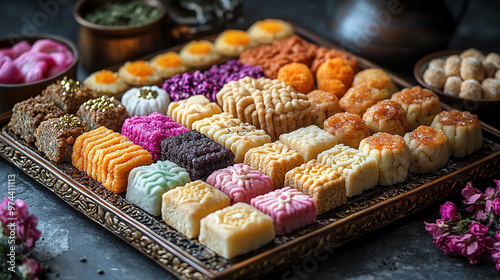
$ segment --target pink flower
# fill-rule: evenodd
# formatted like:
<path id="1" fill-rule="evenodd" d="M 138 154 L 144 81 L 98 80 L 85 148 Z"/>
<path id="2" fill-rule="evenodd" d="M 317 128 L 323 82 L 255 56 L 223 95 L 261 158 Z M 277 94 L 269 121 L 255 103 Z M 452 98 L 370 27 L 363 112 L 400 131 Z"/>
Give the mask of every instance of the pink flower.
<path id="1" fill-rule="evenodd" d="M 488 227 L 485 226 L 473 220 L 469 228 L 469 229 L 471 233 L 472 234 L 477 237 L 486 237 L 488 234 Z"/>
<path id="2" fill-rule="evenodd" d="M 3 230 L 6 230 L 7 225 L 11 222 L 15 222 L 16 236 L 16 244 L 20 244 L 24 245 L 24 252 L 30 252 L 35 244 L 35 243 L 40 237 L 41 233 L 36 227 L 38 223 L 38 220 L 33 214 L 29 215 L 29 209 L 28 204 L 24 201 L 17 199 L 13 205 L 13 211 L 7 207 L 11 201 L 7 196 L 0 205 L 0 221 L 3 226 Z M 17 214 L 11 217 L 11 213 Z M 14 221 L 10 220 L 15 217 Z"/>
<path id="3" fill-rule="evenodd" d="M 432 234 L 434 240 L 440 236 L 445 232 L 448 227 L 441 219 L 439 219 L 435 221 L 437 222 L 435 223 L 430 223 L 424 222 L 425 226 L 425 228 L 428 232 Z"/>
<path id="4" fill-rule="evenodd" d="M 500 230 L 498 230 L 495 235 L 496 240 L 499 241 L 500 241 Z"/>
<path id="5" fill-rule="evenodd" d="M 496 190 L 497 190 L 498 193 L 500 193 L 500 180 L 493 180 L 497 186 Z"/>
<path id="6" fill-rule="evenodd" d="M 446 221 L 449 220 L 451 220 L 455 218 L 459 218 L 459 214 L 457 213 L 457 209 L 453 202 L 451 202 L 447 201 L 446 203 L 440 206 L 440 210 L 441 218 Z"/>
<path id="7" fill-rule="evenodd" d="M 31 280 L 39 280 L 38 276 L 42 274 L 44 270 L 43 266 L 35 260 L 33 259 L 28 258 L 24 255 L 22 256 L 23 262 L 18 268 L 22 276 L 22 279 Z"/>
<path id="8" fill-rule="evenodd" d="M 496 215 L 500 215 L 500 198 L 495 198 L 492 203 L 492 209 L 494 214 Z"/>

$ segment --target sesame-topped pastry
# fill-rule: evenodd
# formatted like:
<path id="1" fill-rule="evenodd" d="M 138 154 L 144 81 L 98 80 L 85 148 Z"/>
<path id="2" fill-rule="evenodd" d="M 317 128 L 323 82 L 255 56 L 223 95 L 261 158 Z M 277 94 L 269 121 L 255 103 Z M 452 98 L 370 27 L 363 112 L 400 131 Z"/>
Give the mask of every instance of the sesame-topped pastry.
<path id="1" fill-rule="evenodd" d="M 328 132 L 332 134 L 336 138 L 338 142 L 353 148 L 358 148 L 360 141 L 370 135 L 370 132 L 367 126 L 359 115 L 349 113 L 345 112 L 341 112 L 334 115 L 325 120 L 323 129 Z"/>
<path id="2" fill-rule="evenodd" d="M 453 110 L 451 111 L 444 111 L 436 115 L 431 125 L 433 128 L 442 130 L 448 137 L 452 151 L 454 157 L 462 157 L 473 154 L 476 151 L 481 148 L 483 141 L 481 125 L 476 115 L 472 114 L 467 111 L 462 111 Z"/>
<path id="3" fill-rule="evenodd" d="M 79 108 L 81 104 L 90 99 L 96 98 L 97 96 L 92 90 L 84 86 L 79 82 L 70 78 L 64 77 L 63 79 L 56 82 L 50 85 L 44 90 L 43 90 L 41 95 L 48 98 L 54 102 L 64 113 L 71 114 L 75 114 Z"/>
<path id="4" fill-rule="evenodd" d="M 102 70 L 95 72 L 88 76 L 84 81 L 84 85 L 89 88 L 93 91 L 98 95 L 116 95 L 122 93 L 127 90 L 128 86 L 118 74 L 108 70 Z"/>
<path id="5" fill-rule="evenodd" d="M 161 77 L 154 67 L 148 62 L 142 60 L 131 62 L 129 61 L 119 68 L 118 72 L 120 77 L 128 84 L 138 86 L 142 86 L 158 84 L 161 80 Z"/>
<path id="6" fill-rule="evenodd" d="M 389 75 L 383 70 L 378 68 L 370 68 L 361 71 L 355 74 L 352 86 L 365 85 L 374 88 L 379 89 L 383 94 L 383 98 L 390 98 L 390 96 L 398 90 L 396 86 Z"/>
<path id="7" fill-rule="evenodd" d="M 198 238 L 201 243 L 226 259 L 230 259 L 256 249 L 272 241 L 275 237 L 275 233 L 272 218 L 250 205 L 245 203 L 237 203 L 232 206 L 211 213 L 201 220 L 200 233 Z"/>
<path id="8" fill-rule="evenodd" d="M 311 103 L 312 108 L 311 110 L 312 122 L 318 126 L 318 127 L 323 128 L 324 122 L 326 119 L 335 114 L 341 112 L 338 98 L 335 94 L 319 89 L 320 90 L 315 90 L 307 94 L 308 99 Z"/>
<path id="9" fill-rule="evenodd" d="M 431 128 L 433 127 L 421 125 L 412 131 L 405 134 L 404 138 L 410 150 L 410 163 L 409 170 L 413 172 L 422 173 L 432 172 L 443 167 L 447 164 L 451 151 L 450 141 L 446 135 L 442 130 Z"/>
<path id="10" fill-rule="evenodd" d="M 279 19 L 266 19 L 264 20 L 258 21 L 251 25 L 247 31 L 250 38 L 260 44 L 270 44 L 277 39 L 281 39 L 286 38 L 294 34 L 294 30 L 290 23 L 284 21 Z"/>
<path id="11" fill-rule="evenodd" d="M 249 48 L 256 46 L 256 42 L 252 41 L 250 37 L 246 31 L 240 30 L 230 29 L 223 32 L 215 39 L 214 44 L 215 50 L 219 53 L 225 56 L 232 57 L 236 57 L 240 55 L 244 51 Z"/>
<path id="12" fill-rule="evenodd" d="M 123 96 L 121 100 L 122 105 L 126 107 L 128 111 L 130 116 L 144 116 L 156 112 L 161 113 L 166 115 L 168 110 L 168 106 L 170 102 L 170 98 L 166 91 L 162 89 L 157 86 L 144 86 L 142 87 L 129 89 Z"/>
<path id="13" fill-rule="evenodd" d="M 363 121 L 365 122 L 371 133 L 380 132 L 386 132 L 392 134 L 396 134 L 402 136 L 407 132 L 409 127 L 406 112 L 400 104 L 394 101 L 390 100 L 383 100 L 378 102 L 369 108 L 363 115 Z"/>
<path id="14" fill-rule="evenodd" d="M 408 130 L 412 130 L 421 125 L 430 125 L 435 115 L 442 111 L 438 96 L 430 90 L 421 88 L 419 85 L 411 88 L 406 88 L 394 94 L 390 99 L 401 104 L 406 112 L 409 126 Z"/>
<path id="15" fill-rule="evenodd" d="M 379 101 L 385 98 L 384 90 L 382 90 L 364 85 L 358 85 L 353 87 L 349 88 L 342 98 L 340 98 L 339 103 L 342 110 L 346 112 L 359 115 L 361 117 L 368 108 Z"/>
<path id="16" fill-rule="evenodd" d="M 274 190 L 272 179 L 255 168 L 245 164 L 240 163 L 225 168 L 214 171 L 207 179 L 207 183 L 220 190 L 230 197 L 231 205 L 240 202 L 244 202 L 250 204 L 250 200 L 255 197 L 269 192 Z"/>
<path id="17" fill-rule="evenodd" d="M 215 51 L 214 45 L 212 42 L 205 40 L 200 40 L 198 41 L 194 40 L 187 44 L 180 50 L 179 54 L 182 60 L 187 66 L 199 69 L 200 68 L 204 68 L 209 66 L 215 64 L 220 61 L 221 57 L 219 53 Z"/>
<path id="18" fill-rule="evenodd" d="M 175 75 L 186 72 L 188 68 L 183 62 L 179 55 L 174 52 L 166 52 L 156 56 L 150 60 L 151 65 L 155 67 L 159 75 L 164 79 L 170 78 Z"/>
<path id="19" fill-rule="evenodd" d="M 410 151 L 405 141 L 402 136 L 389 134 L 384 132 L 379 132 L 362 140 L 358 149 L 363 153 L 376 159 L 378 166 L 378 185 L 391 185 L 405 180 L 409 169 L 410 161 Z"/>
<path id="20" fill-rule="evenodd" d="M 87 129 L 88 130 L 92 130 L 100 126 L 103 126 L 119 133 L 125 119 L 129 117 L 127 109 L 115 98 L 104 95 L 98 98 L 91 99 L 83 103 L 78 110 L 77 115 L 82 121 Z"/>

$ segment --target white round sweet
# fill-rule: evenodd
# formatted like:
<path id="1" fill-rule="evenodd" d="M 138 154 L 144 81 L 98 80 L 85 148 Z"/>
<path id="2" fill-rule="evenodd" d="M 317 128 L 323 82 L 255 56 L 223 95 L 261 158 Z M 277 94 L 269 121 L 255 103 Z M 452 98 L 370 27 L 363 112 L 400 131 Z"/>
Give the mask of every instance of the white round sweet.
<path id="1" fill-rule="evenodd" d="M 157 86 L 142 86 L 144 87 L 129 89 L 123 96 L 121 102 L 127 109 L 130 116 L 141 116 L 148 115 L 154 112 L 162 113 L 162 114 L 166 115 L 168 110 L 168 106 L 170 102 L 170 98 L 166 91 L 162 89 Z"/>

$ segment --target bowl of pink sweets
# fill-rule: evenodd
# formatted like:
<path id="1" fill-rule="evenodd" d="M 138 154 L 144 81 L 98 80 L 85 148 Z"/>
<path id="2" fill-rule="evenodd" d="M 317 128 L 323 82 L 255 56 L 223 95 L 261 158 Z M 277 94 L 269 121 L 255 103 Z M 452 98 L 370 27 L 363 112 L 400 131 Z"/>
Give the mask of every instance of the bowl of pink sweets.
<path id="1" fill-rule="evenodd" d="M 76 46 L 70 41 L 64 38 L 55 35 L 43 34 L 27 37 L 13 37 L 0 40 L 0 115 L 8 113 L 17 102 L 30 98 L 39 94 L 49 85 L 65 77 L 76 79 L 76 74 L 78 62 L 78 54 Z"/>

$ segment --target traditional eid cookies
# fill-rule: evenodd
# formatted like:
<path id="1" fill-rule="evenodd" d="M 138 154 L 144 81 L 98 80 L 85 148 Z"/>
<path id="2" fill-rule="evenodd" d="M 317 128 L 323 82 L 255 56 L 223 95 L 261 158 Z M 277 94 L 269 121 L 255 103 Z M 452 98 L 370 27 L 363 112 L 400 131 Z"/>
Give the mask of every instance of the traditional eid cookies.
<path id="1" fill-rule="evenodd" d="M 331 116 L 337 113 L 342 112 L 336 95 L 332 93 L 322 90 L 315 90 L 307 94 L 307 96 L 312 105 L 311 111 L 312 123 L 317 125 L 318 127 L 323 128 L 324 121 Z"/>
<path id="2" fill-rule="evenodd" d="M 217 52 L 225 56 L 233 57 L 237 57 L 244 51 L 249 48 L 256 46 L 256 42 L 252 41 L 247 32 L 242 30 L 229 29 L 221 33 L 217 37 L 214 42 L 214 47 Z"/>
<path id="3" fill-rule="evenodd" d="M 360 85 L 349 88 L 342 98 L 340 98 L 339 103 L 342 110 L 349 113 L 356 114 L 362 116 L 367 109 L 371 106 L 384 98 L 384 94 L 381 90 L 371 87 L 364 85 Z"/>
<path id="4" fill-rule="evenodd" d="M 481 84 L 482 88 L 482 98 L 485 99 L 500 99 L 500 79 L 487 78 L 483 80 Z"/>
<path id="5" fill-rule="evenodd" d="M 302 63 L 292 62 L 281 67 L 278 72 L 278 80 L 282 81 L 296 90 L 301 93 L 306 94 L 314 90 L 315 88 L 315 80 L 311 71 L 308 66 Z"/>
<path id="6" fill-rule="evenodd" d="M 139 88 L 133 88 L 129 90 L 125 93 L 121 99 L 122 105 L 126 107 L 128 112 L 130 116 L 144 116 L 156 112 L 161 113 L 166 115 L 168 110 L 168 106 L 170 102 L 169 96 L 166 91 L 156 86 L 144 86 Z"/>
<path id="7" fill-rule="evenodd" d="M 318 162 L 335 170 L 341 174 L 345 179 L 346 197 L 352 197 L 360 194 L 365 190 L 369 189 L 377 185 L 378 179 L 378 167 L 376 159 L 366 155 L 358 150 L 342 144 L 339 144 L 334 147 L 319 154 L 318 157 Z"/>
<path id="8" fill-rule="evenodd" d="M 76 138 L 84 132 L 84 128 L 80 119 L 72 114 L 66 114 L 59 118 L 54 118 L 41 122 L 34 135 L 36 139 L 35 145 L 46 157 L 52 161 L 59 163 L 62 162 L 70 162 L 73 149 L 73 144 Z"/>
<path id="9" fill-rule="evenodd" d="M 160 76 L 165 79 L 170 78 L 177 74 L 183 73 L 187 71 L 188 67 L 184 65 L 182 60 L 178 54 L 174 52 L 167 52 L 158 55 L 151 59 L 150 63 L 157 71 Z"/>
<path id="10" fill-rule="evenodd" d="M 370 132 L 367 126 L 359 115 L 349 113 L 345 112 L 341 112 L 334 115 L 325 120 L 323 129 L 328 132 L 332 134 L 336 138 L 338 142 L 353 148 L 358 148 L 360 141 L 370 135 Z"/>
<path id="11" fill-rule="evenodd" d="M 221 55 L 215 51 L 213 43 L 209 41 L 205 40 L 193 40 L 187 44 L 181 49 L 179 53 L 180 57 L 185 64 L 190 67 L 197 68 L 202 68 L 207 67 L 216 63 L 220 61 Z"/>
<path id="12" fill-rule="evenodd" d="M 378 185 L 390 185 L 404 181 L 408 173 L 410 162 L 410 151 L 405 141 L 402 136 L 389 134 L 384 132 L 379 132 L 362 140 L 358 149 L 363 153 L 376 159 L 378 167 Z"/>
<path id="13" fill-rule="evenodd" d="M 371 133 L 380 132 L 386 132 L 392 134 L 396 134 L 402 136 L 407 132 L 409 127 L 406 112 L 400 104 L 394 101 L 390 100 L 383 100 L 378 102 L 372 106 L 364 113 L 362 118 L 365 123 L 369 129 Z"/>
<path id="14" fill-rule="evenodd" d="M 320 163 L 316 160 L 311 160 L 287 172 L 285 176 L 285 186 L 289 186 L 307 194 L 313 198 L 315 202 L 317 215 L 322 214 L 340 206 L 346 203 L 346 195 L 345 180 L 340 173 Z"/>
<path id="15" fill-rule="evenodd" d="M 224 258 L 230 259 L 256 249 L 272 241 L 275 237 L 274 227 L 272 218 L 256 209 L 255 207 L 245 203 L 237 203 L 232 206 L 211 213 L 201 220 L 199 242 L 203 244 Z"/>
<path id="16" fill-rule="evenodd" d="M 82 121 L 88 130 L 92 130 L 100 126 L 103 126 L 114 131 L 120 132 L 125 119 L 129 117 L 127 109 L 115 98 L 104 95 L 95 99 L 91 99 L 83 103 L 78 110 L 77 115 Z"/>
<path id="17" fill-rule="evenodd" d="M 352 67 L 345 61 L 338 57 L 337 58 L 329 59 L 327 60 L 318 67 L 316 74 L 316 79 L 318 82 L 325 79 L 337 79 L 342 81 L 346 88 L 350 87 L 353 81 L 354 77 L 354 71 Z"/>
<path id="18" fill-rule="evenodd" d="M 283 187 L 286 172 L 304 163 L 304 158 L 300 155 L 301 154 L 280 141 L 275 141 L 277 142 L 270 143 L 257 147 L 251 149 L 246 153 L 244 163 L 258 169 L 258 170 L 272 178 L 274 187 L 276 189 Z"/>
<path id="19" fill-rule="evenodd" d="M 294 29 L 289 23 L 279 19 L 265 19 L 254 23 L 249 27 L 247 31 L 250 38 L 259 44 L 270 44 L 277 39 L 281 39 L 286 38 L 294 34 Z"/>
<path id="20" fill-rule="evenodd" d="M 12 110 L 13 114 L 8 124 L 9 129 L 29 143 L 35 142 L 35 132 L 41 122 L 53 118 L 61 117 L 65 113 L 49 98 L 38 95 L 15 104 Z"/>
<path id="21" fill-rule="evenodd" d="M 258 129 L 254 126 L 247 123 L 242 123 L 239 119 L 235 118 L 229 113 L 222 113 L 194 122 L 192 128 L 202 133 L 233 152 L 235 155 L 235 163 L 242 163 L 246 152 L 250 149 L 271 142 L 271 138 L 265 131 Z"/>
<path id="22" fill-rule="evenodd" d="M 244 202 L 250 204 L 251 199 L 259 195 L 265 194 L 273 190 L 274 190 L 272 179 L 258 170 L 248 165 L 241 163 L 224 168 L 214 171 L 207 179 L 207 183 L 225 193 L 230 199 L 231 206 L 232 205 L 239 202 Z"/>
<path id="23" fill-rule="evenodd" d="M 177 122 L 181 124 L 189 129 L 192 129 L 192 124 L 196 121 L 222 112 L 221 108 L 215 103 L 209 101 L 209 99 L 202 95 L 196 95 L 186 99 L 175 102 L 170 102 L 168 109 L 168 116 Z"/>
<path id="24" fill-rule="evenodd" d="M 446 59 L 444 67 L 444 72 L 446 77 L 455 76 L 460 76 L 460 69 L 462 60 L 461 59 L 459 55 L 451 55 Z"/>
<path id="25" fill-rule="evenodd" d="M 153 85 L 161 82 L 161 77 L 156 69 L 150 63 L 145 61 L 140 60 L 132 62 L 129 61 L 119 68 L 118 72 L 120 77 L 128 84 L 132 85 L 139 86 Z"/>
<path id="26" fill-rule="evenodd" d="M 461 64 L 460 71 L 461 78 L 464 80 L 473 79 L 477 81 L 482 81 L 485 75 L 485 71 L 482 62 L 478 59 L 474 57 L 468 57 L 463 59 Z"/>
<path id="27" fill-rule="evenodd" d="M 419 86 L 416 86 L 411 88 L 406 88 L 392 95 L 391 100 L 399 103 L 402 105 L 406 112 L 409 125 L 409 130 L 413 130 L 420 125 L 430 125 L 435 115 L 442 111 L 438 96 L 430 90 L 424 89 Z"/>
<path id="28" fill-rule="evenodd" d="M 450 95 L 454 96 L 458 96 L 460 92 L 462 81 L 462 79 L 458 76 L 450 76 L 449 78 L 448 76 L 444 85 L 443 92 Z"/>
<path id="29" fill-rule="evenodd" d="M 44 90 L 43 90 L 41 95 L 50 99 L 66 114 L 75 114 L 79 108 L 81 104 L 85 102 L 90 99 L 97 98 L 96 94 L 90 89 L 80 84 L 80 82 L 65 77 L 61 80 L 58 80 L 57 82 L 50 85 Z"/>
<path id="30" fill-rule="evenodd" d="M 195 130 L 187 132 L 167 138 L 161 142 L 161 160 L 169 160 L 186 169 L 189 173 L 192 180 L 205 179 L 216 170 L 229 166 L 234 164 L 234 153 L 218 143 Z"/>
<path id="31" fill-rule="evenodd" d="M 136 145 L 126 137 L 101 126 L 95 130 L 85 133 L 76 138 L 73 148 L 72 160 L 72 164 L 79 170 L 86 173 L 94 179 L 103 184 L 104 187 L 116 193 L 121 193 L 126 192 L 128 176 L 131 170 L 136 167 L 144 165 L 148 165 L 152 163 L 152 157 L 147 151 Z"/>
<path id="32" fill-rule="evenodd" d="M 281 235 L 293 232 L 295 230 L 316 222 L 316 208 L 314 200 L 310 196 L 290 187 L 284 187 L 251 199 L 251 205 L 269 216 L 273 219 L 275 231 L 277 235 Z"/>
<path id="33" fill-rule="evenodd" d="M 293 149 L 299 152 L 303 157 L 306 162 L 312 159 L 316 159 L 318 154 L 323 151 L 331 148 L 337 144 L 337 140 L 336 137 L 315 125 L 311 125 L 307 127 L 300 128 L 292 132 L 280 135 L 279 140 Z"/>
<path id="34" fill-rule="evenodd" d="M 383 99 L 390 98 L 391 95 L 397 91 L 397 87 L 396 86 L 390 77 L 386 72 L 381 69 L 377 68 L 369 68 L 356 73 L 353 81 L 352 86 L 364 85 L 370 87 L 378 89 L 383 93 Z"/>
<path id="35" fill-rule="evenodd" d="M 128 86 L 118 74 L 113 72 L 109 70 L 102 70 L 95 72 L 88 76 L 84 81 L 85 86 L 90 89 L 98 95 L 116 95 L 121 93 L 127 90 Z"/>
<path id="36" fill-rule="evenodd" d="M 466 111 L 463 112 L 455 110 L 450 111 L 444 111 L 438 114 L 433 121 L 431 126 L 436 129 L 442 130 L 447 136 L 449 140 L 453 156 L 456 157 L 464 157 L 472 154 L 476 151 L 481 148 L 483 141 L 481 126 L 477 116 Z"/>
<path id="37" fill-rule="evenodd" d="M 163 194 L 161 212 L 162 216 L 162 220 L 189 238 L 196 238 L 200 233 L 200 221 L 209 214 L 225 207 L 229 206 L 230 200 L 225 194 L 202 181 L 198 180 L 188 183 L 184 186 L 172 189 Z"/>
<path id="38" fill-rule="evenodd" d="M 431 172 L 446 166 L 451 152 L 451 148 L 449 140 L 445 133 L 441 130 L 433 128 L 429 126 L 421 125 L 412 131 L 405 134 L 404 138 L 410 150 L 410 162 L 409 171 L 420 173 L 424 173 Z"/>
<path id="39" fill-rule="evenodd" d="M 179 186 L 183 186 L 191 181 L 189 175 L 186 170 L 169 161 L 159 161 L 155 163 L 147 166 L 137 167 L 131 170 L 128 177 L 128 182 L 126 196 L 127 200 L 147 212 L 158 217 L 161 213 L 162 199 L 163 194 L 172 189 Z"/>
<path id="40" fill-rule="evenodd" d="M 122 134 L 132 141 L 136 144 L 139 145 L 151 153 L 153 160 L 156 161 L 160 159 L 161 151 L 161 141 L 167 138 L 189 131 L 189 130 L 180 124 L 174 121 L 170 118 L 160 113 L 152 113 L 148 115 L 140 117 L 136 116 L 126 119 L 122 128 Z"/>
<path id="41" fill-rule="evenodd" d="M 460 88 L 459 97 L 463 98 L 474 99 L 480 99 L 482 95 L 482 91 L 481 82 L 480 84 L 477 80 L 471 79 L 467 79 L 469 80 L 464 80 L 461 84 Z"/>
<path id="42" fill-rule="evenodd" d="M 423 75 L 423 79 L 426 84 L 431 87 L 437 89 L 441 90 L 444 86 L 447 77 L 446 76 L 443 68 L 432 67 L 428 67 L 425 71 Z"/>

